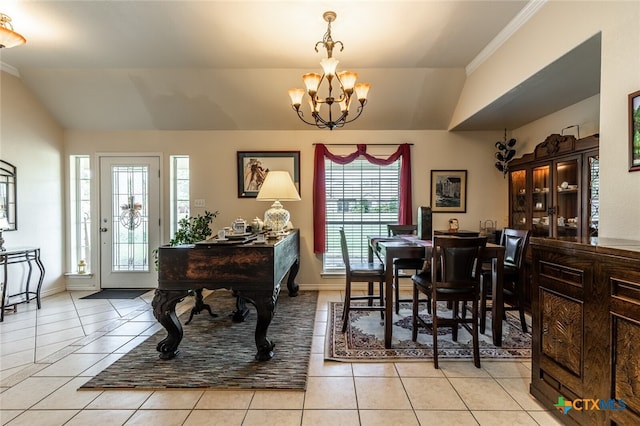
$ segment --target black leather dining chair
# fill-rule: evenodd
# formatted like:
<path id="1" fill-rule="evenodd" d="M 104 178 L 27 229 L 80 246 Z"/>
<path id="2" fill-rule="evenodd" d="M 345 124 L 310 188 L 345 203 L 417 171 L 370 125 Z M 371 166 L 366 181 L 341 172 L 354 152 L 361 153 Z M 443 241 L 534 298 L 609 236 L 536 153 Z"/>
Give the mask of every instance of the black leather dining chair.
<path id="1" fill-rule="evenodd" d="M 524 306 L 525 304 L 525 295 L 523 289 L 523 285 L 526 271 L 524 265 L 525 255 L 529 242 L 531 231 L 527 230 L 520 230 L 505 228 L 502 232 L 500 243 L 505 249 L 503 280 L 503 299 L 505 303 L 504 312 L 511 310 L 518 310 L 521 324 L 522 331 L 526 333 L 527 329 Z M 491 288 L 491 273 L 490 264 L 483 267 L 480 284 L 480 329 L 481 333 L 485 332 L 486 324 L 487 300 L 492 299 Z"/>
<path id="2" fill-rule="evenodd" d="M 438 369 L 438 327 L 452 327 L 452 340 L 457 341 L 459 324 L 464 327 L 472 334 L 474 366 L 480 368 L 478 320 L 478 310 L 481 264 L 478 260 L 486 244 L 486 237 L 466 237 L 434 236 L 430 259 L 430 279 L 426 280 L 424 274 L 413 276 L 413 303 L 412 341 L 417 340 L 419 326 L 430 328 L 432 332 L 434 360 L 434 367 Z M 419 293 L 428 294 L 431 298 L 431 322 L 427 322 L 419 316 Z M 452 309 L 452 314 L 450 318 L 438 316 L 437 306 L 440 301 L 451 303 Z M 471 318 L 467 318 L 464 307 L 460 311 L 460 305 L 471 301 L 472 307 L 472 313 Z"/>
<path id="3" fill-rule="evenodd" d="M 351 310 L 370 311 L 380 311 L 383 318 L 385 307 L 383 286 L 384 287 L 385 276 L 384 265 L 377 263 L 351 263 L 344 229 L 340 228 L 340 234 L 341 248 L 343 260 L 345 267 L 346 282 L 343 314 L 342 318 L 343 322 L 342 332 L 345 332 L 349 321 L 349 314 Z M 352 282 L 368 282 L 368 291 L 366 295 L 352 294 Z M 352 305 L 351 301 L 367 301 L 367 305 Z M 378 294 L 374 294 L 374 282 L 379 283 Z M 372 302 L 378 301 L 377 306 Z"/>
<path id="4" fill-rule="evenodd" d="M 395 297 L 395 310 L 396 314 L 399 314 L 400 304 L 402 302 L 411 302 L 413 299 L 400 299 L 399 283 L 399 279 L 403 277 L 409 277 L 412 275 L 402 275 L 402 270 L 411 270 L 417 274 L 423 267 L 425 259 L 417 258 L 412 258 L 404 259 L 400 258 L 393 261 L 393 270 Z M 388 236 L 407 235 L 415 235 L 417 230 L 417 225 L 407 225 L 387 224 Z"/>

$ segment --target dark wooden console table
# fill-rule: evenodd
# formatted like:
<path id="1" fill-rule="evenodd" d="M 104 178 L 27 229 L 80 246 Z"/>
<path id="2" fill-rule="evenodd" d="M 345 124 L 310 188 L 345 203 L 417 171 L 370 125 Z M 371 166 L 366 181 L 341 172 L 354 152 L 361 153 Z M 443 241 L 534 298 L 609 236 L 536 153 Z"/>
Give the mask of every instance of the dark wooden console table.
<path id="1" fill-rule="evenodd" d="M 152 303 L 154 315 L 168 333 L 167 337 L 156 345 L 161 359 L 171 359 L 177 355 L 180 342 L 183 336 L 183 330 L 175 311 L 176 304 L 194 290 L 228 288 L 234 290 L 240 301 L 245 301 L 255 306 L 257 311 L 257 321 L 255 333 L 255 339 L 257 350 L 256 359 L 262 361 L 272 359 L 274 344 L 266 338 L 268 327 L 273 317 L 281 283 L 286 275 L 289 296 L 297 296 L 299 286 L 294 282 L 299 268 L 300 247 L 298 230 L 293 230 L 287 235 L 276 240 L 268 240 L 262 244 L 252 241 L 237 244 L 206 242 L 188 245 L 160 247 L 158 252 L 159 276 L 158 286 Z"/>
<path id="2" fill-rule="evenodd" d="M 0 264 L 2 268 L 2 294 L 0 314 L 0 323 L 4 320 L 5 309 L 12 308 L 15 310 L 17 305 L 23 303 L 28 303 L 32 300 L 36 300 L 38 309 L 42 308 L 40 295 L 45 273 L 45 269 L 40 258 L 40 248 L 28 247 L 20 247 L 18 248 L 11 248 L 0 252 Z M 12 293 L 9 287 L 12 285 L 9 277 L 9 265 L 23 263 L 27 265 L 27 273 L 24 285 L 18 293 Z M 33 266 L 34 262 L 39 271 L 39 277 L 34 291 L 31 286 L 31 281 L 33 274 Z"/>

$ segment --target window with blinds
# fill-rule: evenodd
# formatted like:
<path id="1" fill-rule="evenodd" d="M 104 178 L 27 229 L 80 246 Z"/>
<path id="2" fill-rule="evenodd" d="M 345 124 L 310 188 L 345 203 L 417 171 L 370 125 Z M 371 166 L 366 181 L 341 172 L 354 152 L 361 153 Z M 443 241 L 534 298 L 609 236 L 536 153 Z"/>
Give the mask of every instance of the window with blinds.
<path id="1" fill-rule="evenodd" d="M 345 165 L 336 164 L 326 158 L 325 163 L 326 206 L 326 251 L 323 257 L 323 268 L 325 272 L 337 272 L 345 270 L 341 253 L 339 229 L 344 226 L 351 262 L 367 262 L 368 252 L 367 235 L 387 235 L 387 224 L 398 223 L 400 168 L 400 159 L 390 165 L 380 166 L 369 163 L 366 159 L 359 159 Z"/>

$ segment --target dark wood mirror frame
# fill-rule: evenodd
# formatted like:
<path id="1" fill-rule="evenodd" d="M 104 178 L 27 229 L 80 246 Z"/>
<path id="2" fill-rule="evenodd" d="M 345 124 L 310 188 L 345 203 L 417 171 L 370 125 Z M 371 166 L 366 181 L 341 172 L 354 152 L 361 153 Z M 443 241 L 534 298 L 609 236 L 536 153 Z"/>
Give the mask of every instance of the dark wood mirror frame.
<path id="1" fill-rule="evenodd" d="M 3 214 L 7 219 L 10 227 L 4 231 L 17 230 L 17 224 L 16 173 L 16 167 L 6 161 L 0 160 L 0 218 Z"/>

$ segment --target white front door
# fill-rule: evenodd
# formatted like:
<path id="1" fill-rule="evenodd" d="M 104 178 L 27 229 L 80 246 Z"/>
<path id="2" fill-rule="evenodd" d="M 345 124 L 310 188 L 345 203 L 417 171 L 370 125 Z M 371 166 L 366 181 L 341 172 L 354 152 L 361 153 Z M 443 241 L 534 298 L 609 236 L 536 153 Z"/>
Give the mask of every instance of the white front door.
<path id="1" fill-rule="evenodd" d="M 156 156 L 107 156 L 100 156 L 100 204 L 101 288 L 157 288 L 157 275 L 152 251 L 160 245 L 160 158 Z"/>

